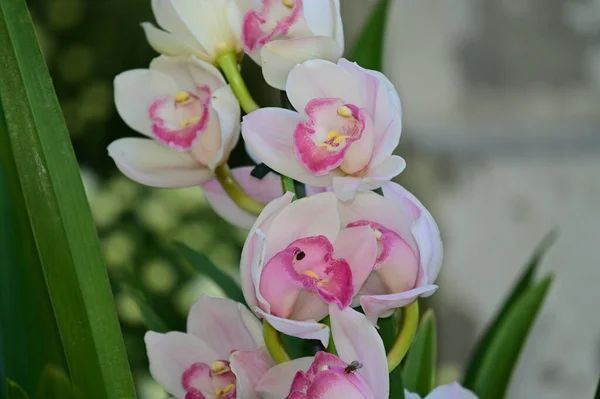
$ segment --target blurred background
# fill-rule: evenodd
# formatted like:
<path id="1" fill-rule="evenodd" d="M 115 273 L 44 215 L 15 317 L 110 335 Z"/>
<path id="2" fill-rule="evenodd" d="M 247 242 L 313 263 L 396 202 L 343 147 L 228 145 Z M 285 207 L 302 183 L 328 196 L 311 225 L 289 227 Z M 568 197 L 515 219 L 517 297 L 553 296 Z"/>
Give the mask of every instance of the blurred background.
<path id="1" fill-rule="evenodd" d="M 597 308 L 599 302 L 600 258 L 597 249 L 600 236 L 600 0 L 392 0 L 386 44 L 385 72 L 399 90 L 404 108 L 404 133 L 398 153 L 408 160 L 408 168 L 398 179 L 422 200 L 439 222 L 445 245 L 445 260 L 437 294 L 432 298 L 440 324 L 442 379 L 456 379 L 476 340 L 540 240 L 555 226 L 560 234 L 543 263 L 541 272 L 555 272 L 555 283 L 522 356 L 509 393 L 510 398 L 543 398 L 592 397 L 600 368 L 600 319 Z M 178 240 L 206 253 L 214 263 L 234 274 L 246 232 L 223 223 L 208 207 L 200 189 L 162 190 L 145 188 L 120 176 L 105 149 L 114 138 L 136 135 L 121 122 L 112 103 L 112 78 L 126 69 L 145 68 L 156 53 L 146 44 L 139 22 L 153 20 L 149 0 L 29 0 L 30 6 L 79 160 L 113 287 L 131 362 L 141 399 L 161 398 L 165 396 L 149 377 L 142 338 L 144 331 L 136 298 L 143 297 L 168 324 L 183 330 L 188 307 L 201 293 L 221 293 L 173 255 L 171 243 Z M 373 3 L 363 0 L 342 0 L 347 40 L 351 44 Z M 263 86 L 259 69 L 246 59 L 243 70 L 255 95 L 263 105 L 274 103 L 277 93 Z M 232 165 L 249 164 L 242 147 L 233 154 Z"/>

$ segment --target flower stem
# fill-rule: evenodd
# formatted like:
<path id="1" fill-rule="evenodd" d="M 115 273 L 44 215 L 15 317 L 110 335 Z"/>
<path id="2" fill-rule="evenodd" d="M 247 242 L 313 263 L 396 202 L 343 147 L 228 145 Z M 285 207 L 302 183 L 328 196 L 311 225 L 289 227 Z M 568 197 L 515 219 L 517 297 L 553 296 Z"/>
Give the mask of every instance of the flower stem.
<path id="1" fill-rule="evenodd" d="M 276 364 L 280 364 L 286 362 L 290 360 L 290 358 L 286 351 L 285 351 L 282 339 L 280 333 L 276 330 L 269 324 L 267 320 L 263 320 L 263 334 L 268 352 L 274 360 Z"/>
<path id="2" fill-rule="evenodd" d="M 234 178 L 227 164 L 220 164 L 215 170 L 215 175 L 218 180 L 225 191 L 234 202 L 242 209 L 254 215 L 259 215 L 263 210 L 265 205 L 257 201 L 248 195 Z"/>
<path id="3" fill-rule="evenodd" d="M 249 92 L 240 72 L 237 61 L 237 57 L 235 53 L 224 53 L 217 58 L 217 63 L 227 79 L 244 112 L 248 114 L 260 108 L 253 99 Z"/>
<path id="4" fill-rule="evenodd" d="M 282 186 L 284 194 L 287 192 L 291 192 L 293 193 L 296 198 L 297 196 L 296 190 L 295 186 L 295 183 L 293 179 L 287 176 L 281 174 L 281 178 Z"/>
<path id="5" fill-rule="evenodd" d="M 332 336 L 331 335 L 329 342 L 329 343 L 326 349 L 327 352 L 335 355 L 338 356 L 338 353 Z M 327 316 L 326 318 L 322 320 L 322 323 L 326 325 L 331 329 L 331 325 L 330 316 Z"/>
<path id="6" fill-rule="evenodd" d="M 416 301 L 402 309 L 403 316 L 402 321 L 402 325 L 390 350 L 387 355 L 388 369 L 390 373 L 399 365 L 405 356 L 416 334 L 418 325 L 419 315 L 418 301 Z"/>

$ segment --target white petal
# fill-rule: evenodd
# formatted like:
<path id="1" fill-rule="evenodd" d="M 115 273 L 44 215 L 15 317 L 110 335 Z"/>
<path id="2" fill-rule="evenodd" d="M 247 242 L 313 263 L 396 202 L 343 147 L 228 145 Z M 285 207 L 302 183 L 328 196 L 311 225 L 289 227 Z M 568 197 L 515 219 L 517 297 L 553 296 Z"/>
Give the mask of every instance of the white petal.
<path id="1" fill-rule="evenodd" d="M 303 4 L 304 16 L 309 27 L 314 36 L 324 36 L 333 37 L 334 33 L 335 23 L 336 18 L 335 13 L 336 11 L 334 2 L 331 0 L 303 0 Z"/>
<path id="2" fill-rule="evenodd" d="M 198 86 L 208 86 L 213 91 L 225 86 L 226 82 L 218 70 L 212 65 L 193 56 L 186 56 L 174 57 L 160 56 L 152 60 L 150 67 L 151 70 L 158 71 L 172 78 L 178 84 L 178 91 L 184 90 L 194 93 L 198 93 Z"/>
<path id="3" fill-rule="evenodd" d="M 188 153 L 180 152 L 160 144 L 150 139 L 134 138 L 124 138 L 115 141 L 109 145 L 108 150 L 109 154 L 114 160 L 121 172 L 131 179 L 145 185 L 164 188 L 197 186 L 209 180 L 212 175 L 210 171 L 195 162 Z"/>
<path id="4" fill-rule="evenodd" d="M 118 113 L 127 125 L 138 132 L 146 135 L 152 137 L 152 122 L 149 116 L 149 108 L 157 97 L 172 95 L 177 92 L 177 84 L 172 78 L 160 72 L 146 69 L 137 69 L 124 72 L 116 76 L 114 80 L 114 91 L 115 103 Z"/>
<path id="5" fill-rule="evenodd" d="M 208 167 L 212 170 L 222 163 L 227 161 L 231 152 L 236 145 L 240 137 L 240 123 L 241 113 L 240 106 L 230 86 L 226 86 L 213 92 L 212 96 L 211 105 L 218 117 L 219 127 L 219 132 L 221 139 L 221 145 L 218 151 L 213 158 L 208 160 Z"/>
<path id="6" fill-rule="evenodd" d="M 299 321 L 286 319 L 275 316 L 265 312 L 258 308 L 254 308 L 254 311 L 262 317 L 266 319 L 269 324 L 275 329 L 287 335 L 305 339 L 319 340 L 326 347 L 328 346 L 330 329 L 327 325 L 319 323 L 314 320 L 309 320 Z"/>
<path id="7" fill-rule="evenodd" d="M 427 395 L 426 399 L 477 399 L 477 396 L 470 391 L 466 389 L 461 386 L 456 381 L 454 383 L 442 386 L 439 386 Z"/>
<path id="8" fill-rule="evenodd" d="M 341 51 L 343 53 L 345 48 L 344 35 L 343 24 L 341 12 L 340 0 L 333 0 L 335 8 L 335 14 L 334 39 L 336 40 Z"/>
<path id="9" fill-rule="evenodd" d="M 280 90 L 285 90 L 288 76 L 291 70 L 297 65 L 309 60 L 316 59 L 322 59 L 337 62 L 341 56 L 342 53 L 337 42 L 331 38 L 326 36 L 311 36 L 287 40 L 277 40 L 267 43 L 261 50 L 262 69 L 265 80 L 271 86 Z"/>
<path id="10" fill-rule="evenodd" d="M 339 98 L 346 103 L 355 105 L 360 107 L 362 102 L 359 88 L 355 83 L 351 75 L 345 70 L 332 62 L 323 60 L 310 60 L 294 68 L 289 75 L 286 89 L 290 102 L 298 112 L 304 113 L 307 103 L 316 98 Z"/>
<path id="11" fill-rule="evenodd" d="M 160 27 L 173 34 L 174 36 L 187 43 L 192 47 L 200 49 L 204 54 L 206 51 L 194 37 L 177 14 L 173 6 L 172 0 L 152 0 L 152 7 L 153 13 Z"/>
<path id="12" fill-rule="evenodd" d="M 141 23 L 142 29 L 143 27 L 148 42 L 153 49 L 159 53 L 171 56 L 186 55 L 196 55 L 200 57 L 207 57 L 202 50 L 192 47 L 184 41 L 170 33 L 164 31 L 155 27 L 149 22 Z"/>
<path id="13" fill-rule="evenodd" d="M 360 303 L 369 321 L 375 324 L 380 317 L 387 317 L 391 310 L 403 307 L 413 302 L 418 298 L 431 296 L 439 287 L 435 285 L 427 285 L 407 291 L 401 293 L 381 295 L 365 295 L 360 297 Z"/>
<path id="14" fill-rule="evenodd" d="M 263 377 L 260 381 L 257 387 L 257 390 L 261 395 L 263 399 L 280 399 L 285 398 L 289 394 L 294 377 L 298 371 L 306 372 L 310 367 L 314 359 L 313 357 L 305 357 L 303 358 L 295 359 L 278 365 L 270 369 Z"/>
<path id="15" fill-rule="evenodd" d="M 230 366 L 236 377 L 236 397 L 240 398 L 255 399 L 261 399 L 255 388 L 265 373 L 275 365 L 268 352 L 265 348 L 261 348 L 254 351 L 237 351 L 230 355 Z"/>
<path id="16" fill-rule="evenodd" d="M 421 399 L 421 398 L 418 394 L 409 392 L 410 391 L 405 390 L 405 399 Z"/>

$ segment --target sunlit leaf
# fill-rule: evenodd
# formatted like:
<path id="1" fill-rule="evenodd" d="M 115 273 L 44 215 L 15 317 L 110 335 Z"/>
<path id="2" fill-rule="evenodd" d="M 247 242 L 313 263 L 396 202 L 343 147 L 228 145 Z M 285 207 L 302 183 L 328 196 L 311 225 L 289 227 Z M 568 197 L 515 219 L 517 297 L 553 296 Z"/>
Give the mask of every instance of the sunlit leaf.
<path id="1" fill-rule="evenodd" d="M 381 71 L 383 66 L 383 57 L 384 39 L 386 30 L 390 0 L 379 0 L 373 9 L 352 50 L 349 59 L 357 63 L 364 68 Z"/>
<path id="2" fill-rule="evenodd" d="M 423 398 L 432 390 L 435 379 L 435 375 L 437 354 L 437 338 L 435 317 L 433 311 L 429 310 L 424 315 L 414 340 L 407 355 L 405 366 L 403 372 L 403 376 L 405 388 L 410 392 L 419 393 Z"/>

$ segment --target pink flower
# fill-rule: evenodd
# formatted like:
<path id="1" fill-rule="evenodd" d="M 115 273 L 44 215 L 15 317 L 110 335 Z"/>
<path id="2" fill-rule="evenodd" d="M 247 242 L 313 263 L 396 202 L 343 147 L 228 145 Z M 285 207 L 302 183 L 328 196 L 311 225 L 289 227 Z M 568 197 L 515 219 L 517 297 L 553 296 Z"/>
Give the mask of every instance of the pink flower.
<path id="1" fill-rule="evenodd" d="M 326 346 L 330 337 L 328 326 L 317 322 L 328 315 L 330 303 L 341 309 L 348 307 L 354 295 L 361 286 L 370 272 L 376 256 L 377 244 L 370 227 L 341 230 L 338 202 L 334 194 L 327 192 L 313 195 L 291 203 L 292 193 L 287 194 L 269 203 L 254 224 L 244 245 L 241 261 L 241 272 L 242 286 L 247 303 L 256 313 L 265 318 L 276 329 L 286 334 L 307 339 L 320 339 Z"/>
<path id="2" fill-rule="evenodd" d="M 219 72 L 211 65 L 192 57 L 168 57 L 162 56 L 153 60 L 149 69 L 140 69 L 124 72 L 115 78 L 115 103 L 120 116 L 131 128 L 151 138 L 126 138 L 117 140 L 109 145 L 108 150 L 120 170 L 131 179 L 143 184 L 156 187 L 183 187 L 199 185 L 209 180 L 215 167 L 227 160 L 230 152 L 239 139 L 239 127 L 240 109 L 237 100 Z"/>
<path id="3" fill-rule="evenodd" d="M 425 399 L 477 399 L 476 395 L 470 391 L 462 387 L 459 383 L 454 382 L 454 383 L 442 386 L 436 388 L 425 397 Z M 405 399 L 422 399 L 418 394 L 412 393 L 405 391 Z"/>
<path id="4" fill-rule="evenodd" d="M 357 298 L 362 306 L 368 319 L 375 323 L 379 317 L 387 317 L 393 309 L 405 306 L 420 297 L 432 295 L 438 288 L 433 284 L 439 273 L 443 254 L 443 249 L 439 230 L 432 216 L 412 194 L 398 184 L 390 182 L 383 187 L 384 197 L 372 192 L 359 193 L 352 201 L 340 203 L 340 212 L 342 224 L 348 230 L 370 228 L 378 243 L 377 257 L 372 272 L 359 292 Z"/>
<path id="5" fill-rule="evenodd" d="M 337 62 L 343 53 L 344 47 L 343 30 L 339 0 L 237 0 L 240 12 L 240 18 L 236 25 L 240 30 L 239 34 L 245 51 L 262 67 L 266 82 L 277 89 L 284 90 L 289 73 L 295 65 L 311 59 L 323 59 Z"/>
<path id="6" fill-rule="evenodd" d="M 274 365 L 264 346 L 260 322 L 243 305 L 227 299 L 219 299 L 203 296 L 192 306 L 188 319 L 187 333 L 171 332 L 164 334 L 148 332 L 145 337 L 152 377 L 170 393 L 179 399 L 227 399 L 238 398 L 259 399 L 255 386 L 267 370 Z"/>
<path id="7" fill-rule="evenodd" d="M 401 110 L 399 98 L 392 84 L 380 73 L 364 69 L 343 59 L 336 64 L 321 60 L 308 61 L 294 68 L 290 74 L 287 85 L 287 92 L 290 102 L 299 112 L 275 108 L 264 108 L 244 117 L 242 125 L 242 133 L 247 144 L 252 153 L 273 169 L 306 184 L 318 187 L 332 186 L 337 196 L 344 201 L 350 199 L 356 191 L 376 189 L 401 172 L 405 166 L 404 159 L 391 154 L 398 144 L 401 133 Z"/>
<path id="8" fill-rule="evenodd" d="M 269 370 L 260 381 L 257 388 L 263 399 L 370 399 L 385 399 L 389 397 L 389 382 L 385 348 L 376 330 L 363 315 L 349 308 L 342 311 L 331 305 L 331 325 L 332 333 L 339 357 L 321 351 L 313 358 L 303 358 L 281 364 Z"/>

